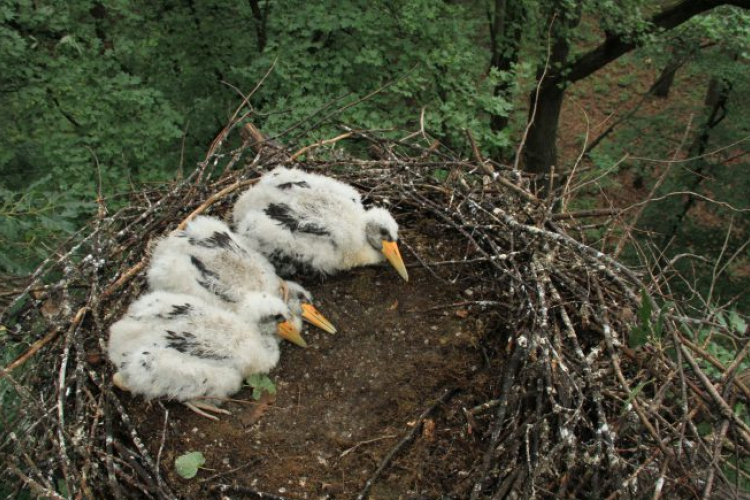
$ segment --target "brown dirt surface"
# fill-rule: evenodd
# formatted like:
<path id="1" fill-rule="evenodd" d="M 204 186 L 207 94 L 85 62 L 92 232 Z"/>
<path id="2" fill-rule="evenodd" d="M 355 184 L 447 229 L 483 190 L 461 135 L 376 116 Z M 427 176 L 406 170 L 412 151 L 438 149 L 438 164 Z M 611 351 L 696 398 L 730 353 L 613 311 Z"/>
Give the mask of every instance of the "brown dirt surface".
<path id="1" fill-rule="evenodd" d="M 481 298 L 482 289 L 473 289 L 458 276 L 435 276 L 419 264 L 411 264 L 409 284 L 402 281 L 390 267 L 361 268 L 326 279 L 303 283 L 313 292 L 317 306 L 340 330 L 333 335 L 308 327 L 305 334 L 310 348 L 302 349 L 284 343 L 280 363 L 270 374 L 277 387 L 277 397 L 263 411 L 253 402 L 250 388 L 245 388 L 225 407 L 233 413 L 217 422 L 210 421 L 173 402 L 144 404 L 142 399 L 122 395 L 154 458 L 164 442 L 160 462 L 170 486 L 183 498 L 219 497 L 209 489 L 216 483 L 239 485 L 290 498 L 354 498 L 385 456 L 410 432 L 420 414 L 449 389 L 459 389 L 455 397 L 432 413 L 417 432 L 416 437 L 392 462 L 372 488 L 370 499 L 439 498 L 447 494 L 464 496 L 471 486 L 465 479 L 482 455 L 479 430 L 470 427 L 462 409 L 486 402 L 494 385 L 488 374 L 497 373 L 504 354 L 484 351 L 479 342 L 492 330 L 493 315 L 476 311 L 470 303 Z M 457 249 L 448 243 L 435 243 L 426 236 L 406 230 L 402 236 L 422 259 L 433 262 L 455 257 Z M 191 451 L 201 451 L 208 460 L 196 478 L 186 481 L 175 474 L 174 458 Z M 487 423 L 488 414 L 471 420 L 474 425 Z M 401 246 L 407 264 L 417 261 Z M 164 434 L 165 409 L 170 411 Z"/>

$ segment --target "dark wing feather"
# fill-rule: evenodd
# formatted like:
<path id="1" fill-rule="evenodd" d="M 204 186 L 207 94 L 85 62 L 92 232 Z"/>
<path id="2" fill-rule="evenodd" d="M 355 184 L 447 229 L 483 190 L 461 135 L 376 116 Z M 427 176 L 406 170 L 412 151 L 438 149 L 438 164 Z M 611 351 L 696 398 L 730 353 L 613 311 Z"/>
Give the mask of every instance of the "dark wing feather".
<path id="1" fill-rule="evenodd" d="M 200 277 L 196 279 L 198 284 L 224 301 L 232 303 L 236 302 L 236 300 L 230 296 L 228 290 L 221 284 L 220 277 L 217 273 L 209 269 L 208 268 L 203 261 L 196 257 L 191 255 L 191 262 L 198 271 L 200 275 Z"/>
<path id="2" fill-rule="evenodd" d="M 182 353 L 206 359 L 221 360 L 227 359 L 227 357 L 213 352 L 195 337 L 195 335 L 189 332 L 176 332 L 167 330 L 166 333 L 167 346 Z"/>
<path id="3" fill-rule="evenodd" d="M 292 278 L 299 275 L 305 275 L 310 276 L 318 274 L 308 261 L 299 260 L 299 256 L 289 254 L 280 249 L 276 249 L 267 257 L 275 269 L 278 275 L 284 278 Z"/>
<path id="4" fill-rule="evenodd" d="M 192 310 L 191 304 L 187 303 L 181 305 L 173 304 L 171 312 L 164 314 L 157 314 L 156 317 L 163 319 L 174 319 L 181 316 L 186 316 L 190 314 Z"/>
<path id="5" fill-rule="evenodd" d="M 319 236 L 330 236 L 331 233 L 322 226 L 314 223 L 306 222 L 303 216 L 292 211 L 288 205 L 272 203 L 263 211 L 271 218 L 276 221 L 281 225 L 291 231 Z"/>
<path id="6" fill-rule="evenodd" d="M 243 248 L 226 232 L 221 232 L 215 231 L 210 237 L 202 239 L 191 237 L 188 242 L 193 245 L 211 249 L 222 249 L 231 251 L 235 253 L 245 253 Z"/>
<path id="7" fill-rule="evenodd" d="M 290 182 L 284 183 L 277 185 L 277 189 L 284 190 L 288 190 L 295 186 L 300 188 L 304 188 L 305 189 L 310 188 L 310 185 L 305 181 L 300 181 L 296 182 Z"/>

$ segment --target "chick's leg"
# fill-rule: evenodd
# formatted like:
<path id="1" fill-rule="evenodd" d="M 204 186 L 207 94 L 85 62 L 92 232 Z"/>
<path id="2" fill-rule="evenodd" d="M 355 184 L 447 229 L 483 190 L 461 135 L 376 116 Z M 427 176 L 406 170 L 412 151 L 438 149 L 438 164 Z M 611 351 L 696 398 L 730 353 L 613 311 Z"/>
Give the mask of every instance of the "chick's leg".
<path id="1" fill-rule="evenodd" d="M 206 418 L 216 421 L 220 420 L 218 417 L 207 412 L 217 413 L 219 414 L 232 415 L 229 411 L 218 407 L 212 404 L 200 401 L 193 400 L 182 403 L 187 407 L 194 412 Z"/>

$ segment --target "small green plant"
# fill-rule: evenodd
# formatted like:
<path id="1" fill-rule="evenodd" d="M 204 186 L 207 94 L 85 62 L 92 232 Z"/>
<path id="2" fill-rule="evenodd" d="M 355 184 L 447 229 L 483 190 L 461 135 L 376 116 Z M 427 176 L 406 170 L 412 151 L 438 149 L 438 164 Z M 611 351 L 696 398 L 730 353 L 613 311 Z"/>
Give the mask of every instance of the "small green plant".
<path id="1" fill-rule="evenodd" d="M 638 324 L 631 329 L 628 339 L 629 347 L 636 348 L 644 345 L 648 342 L 657 343 L 661 341 L 664 331 L 664 312 L 670 309 L 670 303 L 666 303 L 661 309 L 658 317 L 654 323 L 652 319 L 654 304 L 648 292 L 644 289 L 641 294 L 641 305 L 637 313 L 638 320 Z"/>
<path id="2" fill-rule="evenodd" d="M 718 334 L 714 331 L 704 328 L 694 331 L 690 331 L 689 326 L 683 324 L 682 328 L 685 333 L 705 345 L 705 350 L 721 363 L 725 367 L 734 362 L 741 348 L 730 339 Z M 750 459 L 733 457 L 722 464 L 722 470 L 731 481 L 737 481 L 741 489 L 748 490 L 750 483 L 746 478 L 750 472 Z M 718 311 L 713 314 L 717 322 L 742 339 L 747 329 L 747 321 L 735 310 L 728 311 Z M 721 378 L 725 373 L 701 357 L 698 361 L 702 370 L 714 380 Z M 734 403 L 733 408 L 734 413 L 746 423 L 750 425 L 750 417 L 746 403 L 739 400 Z M 743 373 L 750 368 L 750 363 L 746 358 L 739 362 L 734 375 Z M 708 434 L 712 432 L 714 426 L 707 422 L 703 422 L 699 426 L 700 431 Z"/>
<path id="3" fill-rule="evenodd" d="M 596 82 L 593 86 L 593 91 L 598 94 L 607 94 L 610 92 L 610 88 L 608 84 L 605 82 Z"/>
<path id="4" fill-rule="evenodd" d="M 738 348 L 732 344 L 719 337 L 714 336 L 713 332 L 708 329 L 700 329 L 697 333 L 697 338 L 701 343 L 706 345 L 707 352 L 726 366 L 733 362 L 737 354 Z M 740 336 L 744 335 L 747 327 L 747 322 L 738 314 L 736 310 L 732 310 L 727 313 L 720 311 L 715 314 L 716 321 L 723 326 Z M 706 361 L 702 361 L 702 368 L 712 377 L 722 377 L 722 372 Z M 750 367 L 750 362 L 742 360 L 737 369 L 738 374 Z"/>
<path id="5" fill-rule="evenodd" d="M 432 177 L 439 182 L 442 182 L 446 180 L 450 173 L 450 171 L 446 169 L 436 169 L 431 172 Z"/>
<path id="6" fill-rule="evenodd" d="M 628 87 L 636 83 L 638 78 L 638 74 L 634 72 L 629 73 L 624 75 L 619 78 L 617 84 L 620 87 Z"/>
<path id="7" fill-rule="evenodd" d="M 246 384 L 253 388 L 252 398 L 259 401 L 265 391 L 266 392 L 272 395 L 276 394 L 276 387 L 273 381 L 265 374 L 253 374 L 246 378 Z"/>
<path id="8" fill-rule="evenodd" d="M 201 452 L 190 452 L 178 457 L 175 461 L 175 467 L 177 474 L 186 479 L 190 479 L 196 476 L 199 469 L 205 464 L 206 460 L 204 456 Z"/>

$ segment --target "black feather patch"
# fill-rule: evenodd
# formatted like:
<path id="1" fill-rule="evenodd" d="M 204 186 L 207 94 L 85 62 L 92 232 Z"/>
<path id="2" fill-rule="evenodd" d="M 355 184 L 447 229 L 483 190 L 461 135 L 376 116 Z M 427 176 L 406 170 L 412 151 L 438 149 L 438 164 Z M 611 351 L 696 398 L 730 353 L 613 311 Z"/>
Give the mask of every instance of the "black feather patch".
<path id="1" fill-rule="evenodd" d="M 300 181 L 296 182 L 289 182 L 280 184 L 276 186 L 278 189 L 282 190 L 286 190 L 290 189 L 294 186 L 296 186 L 302 188 L 310 188 L 309 184 L 305 181 Z"/>
<path id="2" fill-rule="evenodd" d="M 228 359 L 227 357 L 213 352 L 204 345 L 190 332 L 176 332 L 167 330 L 166 333 L 167 346 L 176 350 L 182 353 L 206 359 L 221 360 Z"/>
<path id="3" fill-rule="evenodd" d="M 170 317 L 173 318 L 180 316 L 187 315 L 191 311 L 192 307 L 189 303 L 186 303 L 182 305 L 173 305 L 173 310 L 169 314 Z"/>
<path id="4" fill-rule="evenodd" d="M 192 310 L 192 306 L 188 303 L 181 305 L 173 305 L 172 310 L 168 313 L 164 314 L 160 313 L 156 315 L 157 318 L 166 320 L 175 318 L 186 315 Z"/>
<path id="5" fill-rule="evenodd" d="M 286 278 L 290 278 L 296 275 L 307 275 L 309 276 L 318 274 L 316 270 L 312 267 L 310 263 L 296 259 L 291 255 L 279 249 L 275 249 L 268 257 L 279 276 Z"/>
<path id="6" fill-rule="evenodd" d="M 303 217 L 293 212 L 287 204 L 278 204 L 272 203 L 263 211 L 272 219 L 278 221 L 278 223 L 291 231 L 320 236 L 326 236 L 332 234 L 323 227 L 317 224 L 305 222 Z"/>
<path id="7" fill-rule="evenodd" d="M 198 258 L 191 255 L 191 262 L 196 268 L 204 279 L 218 279 L 218 274 L 208 269 L 204 262 Z"/>
<path id="8" fill-rule="evenodd" d="M 239 253 L 243 250 L 232 238 L 227 232 L 217 232 L 219 231 L 213 233 L 210 237 L 204 239 L 192 238 L 189 239 L 189 243 L 195 246 L 198 246 L 206 248 L 219 248 L 233 251 Z"/>
<path id="9" fill-rule="evenodd" d="M 231 297 L 225 290 L 220 289 L 221 284 L 219 275 L 215 272 L 207 268 L 207 267 L 203 261 L 196 257 L 191 255 L 191 262 L 200 273 L 201 277 L 196 279 L 199 285 L 226 302 L 233 303 L 237 301 Z"/>

